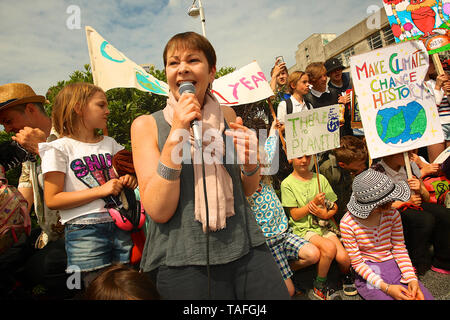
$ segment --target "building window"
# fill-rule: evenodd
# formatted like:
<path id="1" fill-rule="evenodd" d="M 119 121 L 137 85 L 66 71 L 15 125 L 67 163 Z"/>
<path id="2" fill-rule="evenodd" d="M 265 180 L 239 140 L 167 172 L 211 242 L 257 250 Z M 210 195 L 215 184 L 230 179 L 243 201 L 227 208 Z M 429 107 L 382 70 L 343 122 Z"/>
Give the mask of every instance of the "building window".
<path id="1" fill-rule="evenodd" d="M 380 32 L 378 32 L 367 38 L 368 42 L 371 49 L 372 50 L 380 48 L 384 47 L 383 46 L 381 38 Z"/>
<path id="2" fill-rule="evenodd" d="M 355 53 L 354 48 L 352 47 L 343 52 L 344 58 L 343 65 L 347 67 L 350 66 L 350 57 L 354 55 Z"/>
<path id="3" fill-rule="evenodd" d="M 395 43 L 395 38 L 393 34 L 390 26 L 388 26 L 382 29 L 384 40 L 386 46 Z"/>
<path id="4" fill-rule="evenodd" d="M 337 59 L 340 63 L 341 64 L 343 65 L 343 61 L 342 56 L 341 54 L 338 55 L 333 57 L 333 59 Z"/>

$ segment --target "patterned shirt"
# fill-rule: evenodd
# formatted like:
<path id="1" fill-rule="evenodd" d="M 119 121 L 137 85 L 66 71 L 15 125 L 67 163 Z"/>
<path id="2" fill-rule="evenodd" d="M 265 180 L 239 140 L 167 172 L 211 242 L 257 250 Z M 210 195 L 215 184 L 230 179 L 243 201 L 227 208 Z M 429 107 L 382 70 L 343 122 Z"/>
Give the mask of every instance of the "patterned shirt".
<path id="1" fill-rule="evenodd" d="M 272 186 L 261 182 L 254 194 L 247 199 L 258 224 L 263 232 L 266 238 L 272 238 L 288 230 L 288 221 L 282 205 L 275 191 Z M 265 151 L 267 156 L 266 163 L 270 166 L 272 163 L 274 157 L 278 139 L 278 137 L 275 133 L 274 135 L 270 135 L 265 144 Z"/>
<path id="2" fill-rule="evenodd" d="M 341 240 L 350 257 L 353 269 L 370 284 L 379 289 L 382 279 L 374 270 L 365 263 L 366 261 L 379 262 L 383 262 L 391 259 L 395 260 L 401 271 L 402 277 L 401 282 L 407 283 L 413 280 L 417 280 L 413 267 L 405 245 L 402 224 L 399 211 L 391 208 L 382 215 L 378 226 L 369 227 L 362 224 L 348 212 L 344 216 L 340 222 Z"/>

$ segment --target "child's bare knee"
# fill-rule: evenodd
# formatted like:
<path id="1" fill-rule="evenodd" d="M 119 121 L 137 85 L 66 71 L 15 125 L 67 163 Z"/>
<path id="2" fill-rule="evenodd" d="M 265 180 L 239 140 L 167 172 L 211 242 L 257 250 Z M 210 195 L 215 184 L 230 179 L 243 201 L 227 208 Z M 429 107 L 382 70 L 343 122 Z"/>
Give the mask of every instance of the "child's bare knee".
<path id="1" fill-rule="evenodd" d="M 320 250 L 314 245 L 310 243 L 308 243 L 303 246 L 299 253 L 299 258 L 304 259 L 312 264 L 314 264 L 318 262 L 320 258 Z"/>
<path id="2" fill-rule="evenodd" d="M 321 256 L 333 259 L 335 258 L 337 253 L 337 249 L 335 243 L 332 241 L 328 239 L 324 238 L 321 246 L 320 249 Z"/>

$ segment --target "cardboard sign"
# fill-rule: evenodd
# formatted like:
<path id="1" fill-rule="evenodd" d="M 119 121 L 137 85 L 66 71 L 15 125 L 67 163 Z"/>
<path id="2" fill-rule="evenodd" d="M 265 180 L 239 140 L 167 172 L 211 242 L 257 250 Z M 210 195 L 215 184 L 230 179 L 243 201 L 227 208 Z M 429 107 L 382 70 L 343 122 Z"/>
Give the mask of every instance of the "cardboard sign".
<path id="1" fill-rule="evenodd" d="M 450 50 L 450 2 L 447 0 L 383 0 L 384 5 L 392 31 L 395 37 L 396 42 L 411 40 L 419 40 L 423 41 L 427 50 L 430 55 L 439 52 Z"/>
<path id="2" fill-rule="evenodd" d="M 119 87 L 130 88 L 135 88 L 144 91 L 167 96 L 169 91 L 168 85 L 164 82 L 157 79 L 147 72 L 141 67 L 128 58 L 121 52 L 115 48 L 90 26 L 86 26 L 86 34 L 88 45 L 91 65 L 94 83 L 103 89 L 105 92 L 110 89 Z"/>
<path id="3" fill-rule="evenodd" d="M 285 132 L 287 151 L 287 158 L 291 159 L 307 155 L 311 155 L 340 147 L 339 122 L 339 115 L 340 105 L 333 105 L 286 115 Z"/>
<path id="4" fill-rule="evenodd" d="M 377 158 L 443 142 L 443 133 L 434 98 L 424 84 L 424 80 L 429 64 L 428 55 L 423 43 L 419 41 L 408 41 L 402 43 L 355 56 L 350 58 L 351 72 L 367 144 L 371 158 Z"/>
<path id="5" fill-rule="evenodd" d="M 255 61 L 236 71 L 214 80 L 212 87 L 212 92 L 216 97 L 221 105 L 225 105 L 234 106 L 251 103 L 263 100 L 274 95 L 264 74 L 256 61 Z"/>
<path id="6" fill-rule="evenodd" d="M 351 94 L 351 128 L 354 129 L 360 129 L 362 128 L 362 124 L 361 117 L 360 115 L 358 102 L 355 94 L 354 89 L 353 88 L 350 94 Z"/>

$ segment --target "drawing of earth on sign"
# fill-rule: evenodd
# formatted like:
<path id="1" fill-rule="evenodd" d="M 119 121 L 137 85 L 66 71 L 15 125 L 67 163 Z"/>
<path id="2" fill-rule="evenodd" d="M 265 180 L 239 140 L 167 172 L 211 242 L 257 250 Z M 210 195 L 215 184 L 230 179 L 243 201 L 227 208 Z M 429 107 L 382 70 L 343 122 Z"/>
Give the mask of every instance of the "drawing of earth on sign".
<path id="1" fill-rule="evenodd" d="M 405 106 L 401 106 L 394 108 L 387 108 L 380 110 L 377 114 L 376 121 L 377 133 L 383 142 L 393 144 L 404 143 L 416 140 L 422 137 L 426 130 L 427 126 L 427 120 L 426 113 L 422 105 L 414 101 Z"/>

